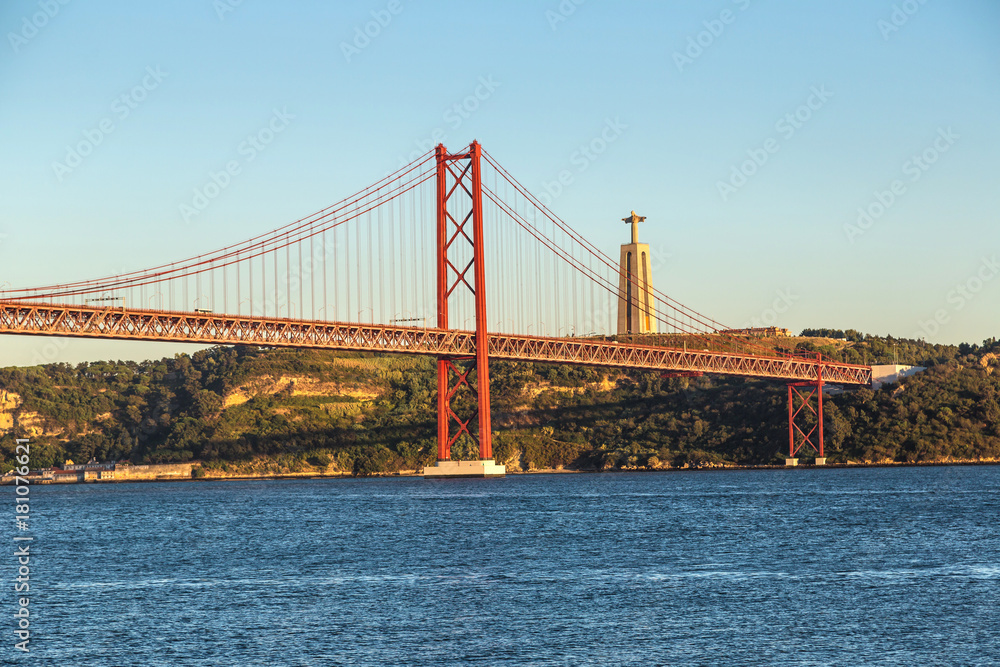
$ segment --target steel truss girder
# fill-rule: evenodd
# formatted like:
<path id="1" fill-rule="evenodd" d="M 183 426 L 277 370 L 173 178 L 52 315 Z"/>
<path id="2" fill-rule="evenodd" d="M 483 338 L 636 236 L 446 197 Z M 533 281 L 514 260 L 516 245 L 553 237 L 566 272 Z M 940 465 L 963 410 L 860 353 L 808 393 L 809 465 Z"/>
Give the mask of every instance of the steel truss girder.
<path id="1" fill-rule="evenodd" d="M 823 368 L 823 377 L 826 382 L 840 384 L 871 384 L 871 367 L 800 358 L 765 357 L 745 354 L 689 350 L 620 343 L 585 341 L 561 338 L 544 338 L 490 334 L 490 357 L 500 359 L 517 360 L 640 369 L 694 372 L 774 379 L 807 381 L 816 379 L 819 367 Z"/>
<path id="2" fill-rule="evenodd" d="M 295 347 L 426 355 L 442 357 L 476 357 L 476 333 L 467 331 L 225 315 L 6 302 L 0 304 L 0 333 L 209 344 L 240 344 L 280 347 Z M 871 367 L 802 358 L 765 357 L 725 352 L 698 351 L 579 339 L 533 337 L 487 333 L 487 349 L 490 359 L 667 371 L 685 371 L 792 381 L 816 381 L 822 368 L 822 381 L 831 384 L 870 385 Z"/>

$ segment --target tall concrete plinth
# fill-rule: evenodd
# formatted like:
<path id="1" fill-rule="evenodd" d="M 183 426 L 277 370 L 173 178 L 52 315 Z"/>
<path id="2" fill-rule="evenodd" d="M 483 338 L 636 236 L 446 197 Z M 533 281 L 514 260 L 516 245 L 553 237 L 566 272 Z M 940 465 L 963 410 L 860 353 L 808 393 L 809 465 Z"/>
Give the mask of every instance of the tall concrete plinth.
<path id="1" fill-rule="evenodd" d="M 816 457 L 815 460 L 814 465 L 818 466 L 822 466 L 826 465 L 826 457 Z"/>
<path id="2" fill-rule="evenodd" d="M 474 461 L 459 461 L 445 460 L 439 461 L 433 466 L 424 467 L 423 475 L 424 479 L 443 478 L 474 478 L 501 477 L 505 476 L 505 466 L 495 464 L 493 459 Z"/>
<path id="3" fill-rule="evenodd" d="M 793 467 L 798 465 L 798 458 L 786 458 L 785 461 L 785 465 L 789 467 Z"/>
<path id="4" fill-rule="evenodd" d="M 655 308 L 655 298 L 652 292 L 651 259 L 648 244 L 638 243 L 637 222 L 645 221 L 645 217 L 636 215 L 634 210 L 630 216 L 622 221 L 631 224 L 632 242 L 621 246 L 620 270 L 620 288 L 618 307 L 617 334 L 640 334 L 657 332 L 657 324 Z"/>

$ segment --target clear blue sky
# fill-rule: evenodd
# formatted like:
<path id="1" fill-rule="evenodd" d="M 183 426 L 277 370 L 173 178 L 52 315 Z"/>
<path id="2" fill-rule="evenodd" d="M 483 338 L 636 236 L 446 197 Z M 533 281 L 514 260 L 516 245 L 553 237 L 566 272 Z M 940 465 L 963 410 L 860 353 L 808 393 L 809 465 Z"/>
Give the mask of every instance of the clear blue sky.
<path id="1" fill-rule="evenodd" d="M 321 208 L 383 176 L 439 129 L 455 149 L 475 138 L 537 194 L 567 169 L 573 177 L 551 208 L 614 256 L 628 232 L 619 220 L 633 209 L 649 219 L 640 233 L 665 260 L 655 266 L 654 280 L 667 294 L 734 327 L 760 320 L 791 328 L 832 327 L 955 343 L 1000 335 L 1000 215 L 1000 3 L 990 0 L 888 0 L 652 2 L 307 2 L 200 0 L 165 3 L 7 0 L 0 8 L 0 235 L 0 281 L 19 286 L 101 276 L 176 259 L 246 238 Z M 0 364 L 161 356 L 184 347 L 3 337 Z M 235 157 L 242 140 L 269 122 L 275 109 L 295 116 L 203 214 L 185 224 L 178 211 L 213 171 Z M 600 136 L 609 120 L 621 128 L 603 153 L 581 162 L 578 149 Z M 67 149 L 99 131 L 105 136 L 78 165 L 66 172 Z M 465 118 L 448 110 L 478 90 L 483 101 Z M 366 42 L 354 38 L 374 16 L 388 23 Z M 878 214 L 859 223 L 859 207 Z"/>

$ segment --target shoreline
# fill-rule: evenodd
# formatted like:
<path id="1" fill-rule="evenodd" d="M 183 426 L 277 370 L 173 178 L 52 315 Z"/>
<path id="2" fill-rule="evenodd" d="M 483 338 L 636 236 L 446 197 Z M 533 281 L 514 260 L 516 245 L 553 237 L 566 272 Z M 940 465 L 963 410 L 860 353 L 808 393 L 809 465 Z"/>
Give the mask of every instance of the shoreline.
<path id="1" fill-rule="evenodd" d="M 506 476 L 539 475 L 591 474 L 654 473 L 677 473 L 692 472 L 703 473 L 736 471 L 817 470 L 829 469 L 836 470 L 852 469 L 978 466 L 991 466 L 1000 465 L 1000 460 L 959 460 L 909 463 L 890 462 L 870 463 L 842 463 L 819 466 L 804 463 L 794 466 L 772 464 L 750 465 L 722 465 L 691 467 L 640 468 L 607 470 L 565 469 L 540 469 L 509 471 Z M 193 477 L 189 478 L 169 477 L 157 479 L 97 480 L 72 482 L 32 481 L 31 485 L 60 486 L 85 485 L 105 485 L 166 482 L 215 482 L 269 480 L 389 479 L 394 478 L 422 478 L 422 473 L 411 470 L 394 472 L 378 473 L 363 477 L 356 477 L 348 472 L 328 473 L 281 473 Z M 5 486 L 14 485 L 13 479 L 3 479 L 0 484 Z"/>

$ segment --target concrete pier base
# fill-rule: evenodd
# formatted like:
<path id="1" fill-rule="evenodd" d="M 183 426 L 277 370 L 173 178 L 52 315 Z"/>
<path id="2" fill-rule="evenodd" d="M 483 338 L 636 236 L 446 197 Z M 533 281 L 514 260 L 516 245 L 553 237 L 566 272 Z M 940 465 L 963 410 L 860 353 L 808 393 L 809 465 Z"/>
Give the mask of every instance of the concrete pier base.
<path id="1" fill-rule="evenodd" d="M 824 457 L 817 457 L 815 460 L 814 464 L 817 466 L 822 466 L 826 465 L 826 458 Z"/>
<path id="2" fill-rule="evenodd" d="M 786 458 L 785 461 L 785 465 L 789 467 L 793 467 L 798 465 L 798 458 Z"/>
<path id="3" fill-rule="evenodd" d="M 505 466 L 496 464 L 493 459 L 473 461 L 455 461 L 449 460 L 439 461 L 433 466 L 424 467 L 423 475 L 424 479 L 443 478 L 474 478 L 501 477 L 505 476 Z"/>

